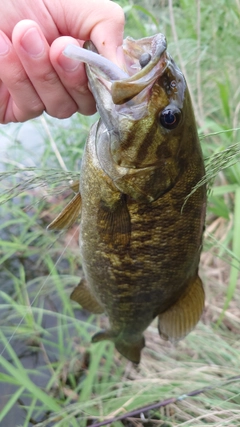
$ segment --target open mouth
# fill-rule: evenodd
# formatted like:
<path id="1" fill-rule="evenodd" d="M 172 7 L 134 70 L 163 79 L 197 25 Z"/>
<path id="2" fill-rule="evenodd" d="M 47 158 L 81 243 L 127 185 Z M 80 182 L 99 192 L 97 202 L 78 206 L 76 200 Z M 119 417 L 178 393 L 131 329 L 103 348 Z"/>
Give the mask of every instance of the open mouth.
<path id="1" fill-rule="evenodd" d="M 70 58 L 78 60 L 87 64 L 95 75 L 106 80 L 106 86 L 111 93 L 113 104 L 120 105 L 126 103 L 140 93 L 147 87 L 151 87 L 155 80 L 163 74 L 168 64 L 167 43 L 164 34 L 158 34 L 151 37 L 138 40 L 127 38 L 124 41 L 123 48 L 127 72 L 124 71 L 115 64 L 98 54 L 97 49 L 91 41 L 86 41 L 83 48 L 73 45 L 68 45 L 63 52 L 64 55 Z"/>

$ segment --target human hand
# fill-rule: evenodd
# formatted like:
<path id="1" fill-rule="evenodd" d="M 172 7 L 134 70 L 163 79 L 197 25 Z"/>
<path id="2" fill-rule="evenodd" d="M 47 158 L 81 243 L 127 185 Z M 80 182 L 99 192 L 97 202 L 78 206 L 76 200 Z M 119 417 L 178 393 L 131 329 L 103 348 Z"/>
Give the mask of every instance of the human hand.
<path id="1" fill-rule="evenodd" d="M 64 57 L 62 53 L 67 44 L 71 43 L 82 46 L 85 40 L 91 39 L 101 54 L 119 65 L 121 60 L 121 51 L 124 23 L 124 17 L 122 9 L 114 2 L 107 0 L 90 0 L 86 2 L 82 0 L 27 0 L 0 0 L 1 11 L 0 26 L 0 123 L 17 122 L 22 122 L 39 115 L 45 110 L 49 115 L 60 118 L 69 117 L 77 111 L 86 115 L 93 114 L 96 110 L 94 98 L 89 90 L 84 65 L 78 61 Z"/>

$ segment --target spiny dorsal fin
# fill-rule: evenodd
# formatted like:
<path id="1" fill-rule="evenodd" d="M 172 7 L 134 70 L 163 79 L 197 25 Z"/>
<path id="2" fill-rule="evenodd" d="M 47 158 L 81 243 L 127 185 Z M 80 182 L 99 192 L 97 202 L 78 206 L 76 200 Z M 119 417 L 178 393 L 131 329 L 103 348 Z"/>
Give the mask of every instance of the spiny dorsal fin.
<path id="1" fill-rule="evenodd" d="M 78 193 L 79 191 L 79 180 L 75 181 L 73 181 L 70 186 L 74 193 Z"/>
<path id="2" fill-rule="evenodd" d="M 175 342 L 183 338 L 195 327 L 199 320 L 203 310 L 205 297 L 204 291 L 201 279 L 198 276 L 192 280 L 187 289 L 187 292 L 182 295 L 176 303 L 165 312 L 158 316 L 158 327 L 160 336 L 165 340 L 169 340 Z"/>
<path id="3" fill-rule="evenodd" d="M 61 229 L 68 228 L 75 223 L 75 222 L 80 214 L 81 210 L 81 197 L 79 191 L 74 197 L 61 212 L 48 226 L 47 229 L 52 230 L 52 229 L 56 229 L 60 230 Z"/>
<path id="4" fill-rule="evenodd" d="M 85 279 L 82 279 L 79 284 L 73 291 L 70 296 L 70 298 L 74 301 L 78 303 L 85 309 L 95 314 L 100 314 L 104 312 L 104 309 L 99 303 L 89 289 L 87 283 Z"/>

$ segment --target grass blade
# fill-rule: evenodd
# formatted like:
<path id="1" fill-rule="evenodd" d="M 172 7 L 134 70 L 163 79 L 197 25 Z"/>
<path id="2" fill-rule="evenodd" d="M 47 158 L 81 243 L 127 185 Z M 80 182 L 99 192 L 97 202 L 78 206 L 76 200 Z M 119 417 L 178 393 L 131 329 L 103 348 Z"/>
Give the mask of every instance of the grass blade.
<path id="1" fill-rule="evenodd" d="M 22 394 L 25 388 L 25 386 L 22 386 L 11 396 L 9 400 L 6 404 L 1 411 L 0 416 L 0 423 L 4 418 L 10 411 L 14 405 L 20 397 Z"/>

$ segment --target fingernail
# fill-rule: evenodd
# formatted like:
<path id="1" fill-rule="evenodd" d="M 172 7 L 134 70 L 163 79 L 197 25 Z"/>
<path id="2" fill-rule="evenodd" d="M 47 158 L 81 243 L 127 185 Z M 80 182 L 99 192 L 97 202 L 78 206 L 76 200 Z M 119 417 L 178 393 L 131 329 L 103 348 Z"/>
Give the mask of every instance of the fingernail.
<path id="1" fill-rule="evenodd" d="M 0 55 L 4 55 L 7 54 L 10 48 L 10 45 L 7 38 L 4 34 L 0 32 Z"/>
<path id="2" fill-rule="evenodd" d="M 30 55 L 34 57 L 42 56 L 41 55 L 44 50 L 44 43 L 40 34 L 38 30 L 34 27 L 27 30 L 27 31 L 24 35 L 21 41 L 21 44 L 24 50 Z"/>
<path id="3" fill-rule="evenodd" d="M 72 72 L 76 70 L 77 70 L 81 63 L 80 61 L 73 59 L 65 57 L 63 54 L 60 54 L 58 58 L 58 62 L 62 69 L 67 72 Z"/>

